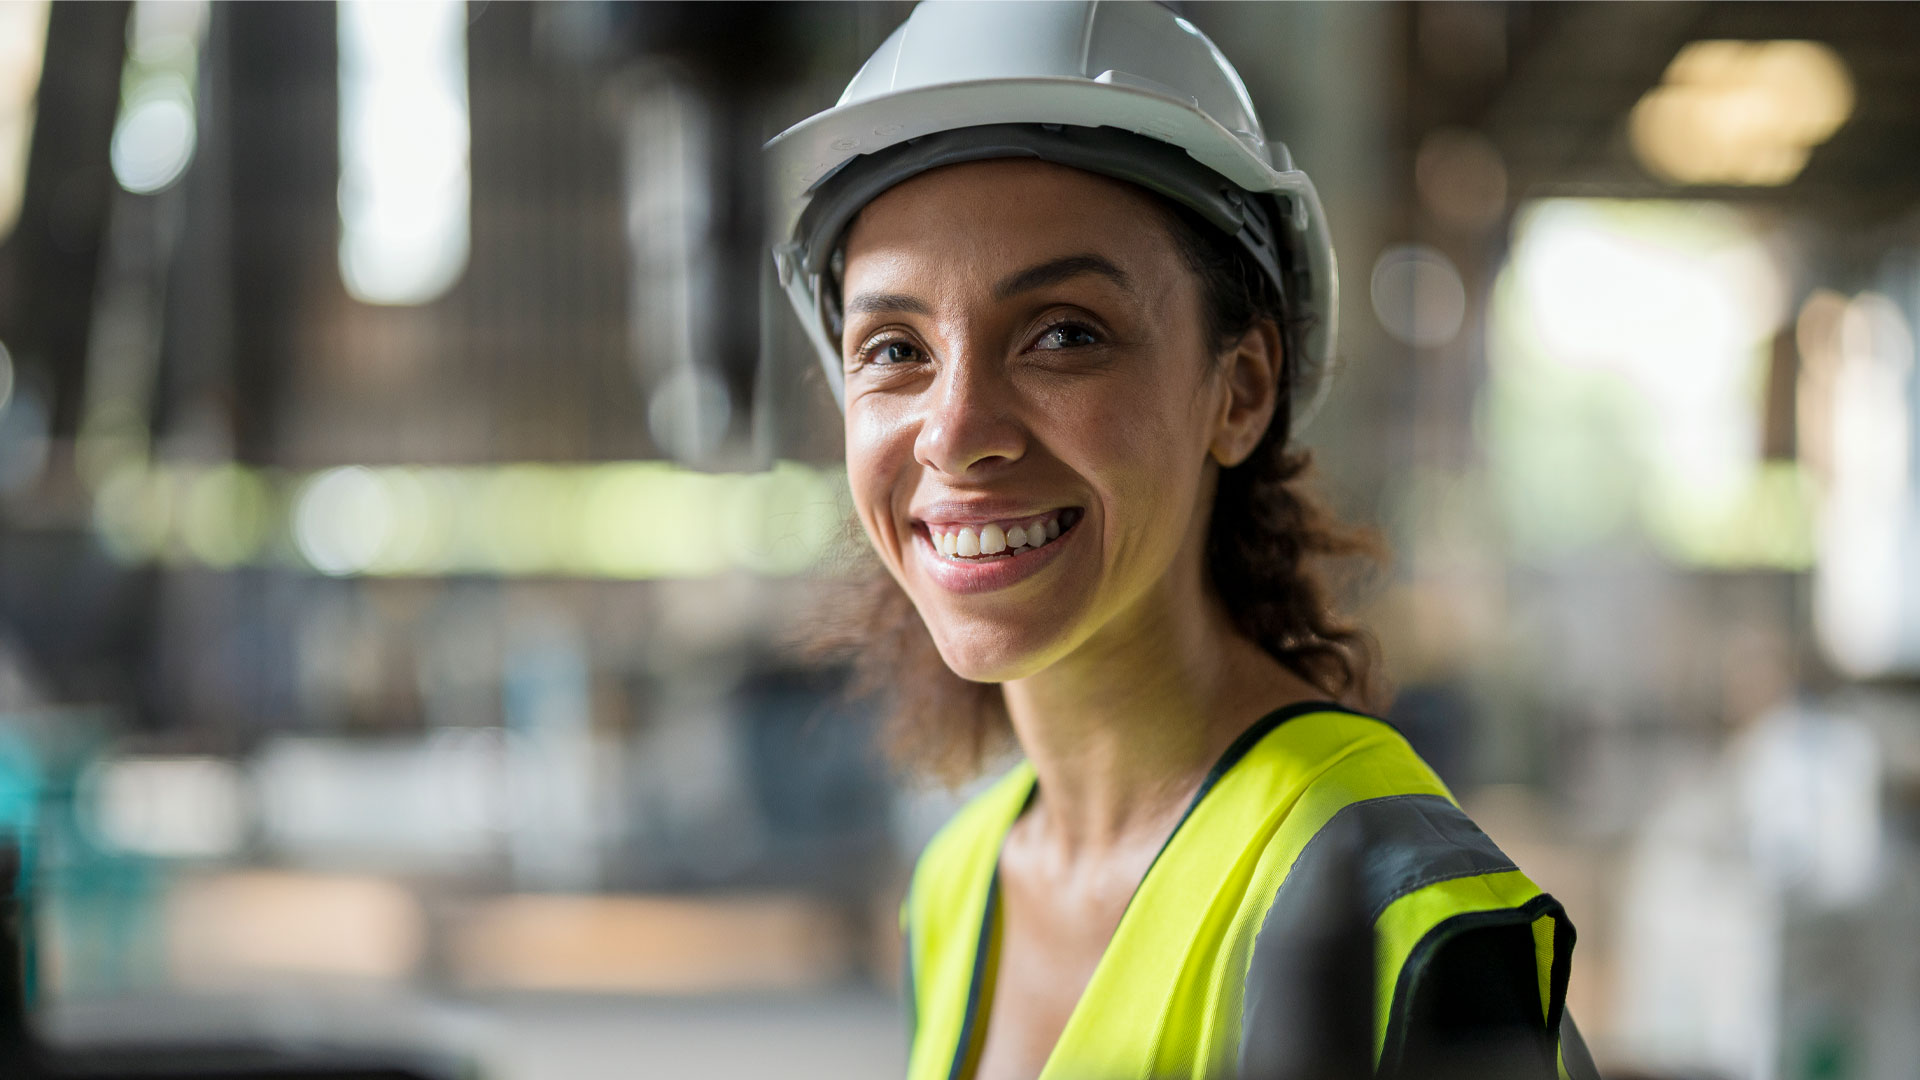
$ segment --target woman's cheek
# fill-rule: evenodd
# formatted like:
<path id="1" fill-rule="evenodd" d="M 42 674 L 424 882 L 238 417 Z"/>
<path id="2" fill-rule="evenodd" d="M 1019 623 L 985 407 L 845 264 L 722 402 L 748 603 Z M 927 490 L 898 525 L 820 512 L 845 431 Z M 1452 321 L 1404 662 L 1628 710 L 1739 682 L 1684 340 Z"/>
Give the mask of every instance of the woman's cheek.
<path id="1" fill-rule="evenodd" d="M 1109 432 L 1091 449 L 1087 467 L 1107 517 L 1103 529 L 1113 558 L 1133 569 L 1143 559 L 1155 565 L 1170 551 L 1177 548 L 1186 531 L 1178 526 L 1194 511 L 1195 487 L 1182 479 L 1200 470 L 1189 439 L 1153 417 L 1135 415 L 1129 423 L 1109 425 Z"/>
<path id="2" fill-rule="evenodd" d="M 888 543 L 892 524 L 888 489 L 873 476 L 861 476 L 850 471 L 849 478 L 857 514 L 872 546 L 878 554 L 890 561 L 896 545 Z"/>
<path id="3" fill-rule="evenodd" d="M 887 424 L 874 422 L 873 410 L 849 408 L 845 430 L 848 480 L 856 511 L 872 544 L 883 557 L 900 557 L 900 540 L 893 535 L 896 530 L 894 504 L 897 498 L 904 499 L 906 494 L 897 490 L 904 463 L 896 459 L 902 451 L 895 433 Z M 909 442 L 903 451 L 910 455 L 911 446 Z"/>

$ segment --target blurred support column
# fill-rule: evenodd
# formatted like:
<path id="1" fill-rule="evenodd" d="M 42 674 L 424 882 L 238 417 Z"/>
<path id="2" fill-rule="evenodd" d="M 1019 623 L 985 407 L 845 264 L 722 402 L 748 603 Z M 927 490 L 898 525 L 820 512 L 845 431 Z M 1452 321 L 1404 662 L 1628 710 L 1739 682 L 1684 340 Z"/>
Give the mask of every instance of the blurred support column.
<path id="1" fill-rule="evenodd" d="M 233 326 L 231 334 L 235 458 L 246 463 L 276 463 L 284 385 L 294 369 L 295 339 L 311 322 L 300 317 L 309 307 L 342 295 L 333 260 L 313 260 L 309 253 L 334 251 L 338 227 L 337 41 L 334 4 L 216 4 L 209 39 L 209 63 L 224 74 L 228 93 L 215 107 L 225 109 L 223 147 L 229 170 Z"/>
<path id="2" fill-rule="evenodd" d="M 52 5 L 45 55 L 20 221 L 11 243 L 1 250 L 8 265 L 3 279 L 13 284 L 0 299 L 0 340 L 7 342 L 26 382 L 43 381 L 50 396 L 51 432 L 56 438 L 74 436 L 80 415 L 95 280 L 104 239 L 109 201 L 114 189 L 108 151 L 119 102 L 130 3 L 114 2 Z"/>
<path id="3" fill-rule="evenodd" d="M 1339 264 L 1341 291 L 1338 352 L 1332 389 L 1323 409 L 1302 434 L 1305 444 L 1314 448 L 1324 487 L 1344 512 L 1366 520 L 1374 508 L 1361 504 L 1399 468 L 1399 419 L 1405 397 L 1403 353 L 1385 338 L 1368 308 L 1367 272 L 1378 252 L 1403 232 L 1412 192 L 1404 166 L 1403 32 L 1410 15 L 1405 6 L 1366 4 L 1192 4 L 1188 16 L 1218 44 L 1242 74 L 1270 139 L 1286 143 L 1298 167 L 1311 175 L 1326 207 Z"/>
<path id="4" fill-rule="evenodd" d="M 650 388 L 649 426 L 662 449 L 690 465 L 714 468 L 752 467 L 751 412 L 762 347 L 762 287 L 768 261 L 767 202 L 760 146 L 777 131 L 771 124 L 780 91 L 799 76 L 806 53 L 802 4 L 741 2 L 643 4 L 628 26 L 634 67 L 641 69 L 628 126 L 629 241 L 633 246 L 635 318 L 635 342 Z"/>
<path id="5" fill-rule="evenodd" d="M 121 575 L 89 537 L 91 503 L 75 477 L 71 454 L 85 402 L 99 283 L 105 268 L 109 210 L 118 190 L 110 165 L 110 146 L 121 99 L 130 3 L 52 5 L 20 216 L 15 230 L 0 249 L 0 339 L 12 353 L 18 380 L 6 416 L 18 422 L 25 407 L 45 408 L 52 451 L 47 468 L 35 459 L 47 444 L 37 437 L 19 441 L 17 426 L 0 452 L 0 469 L 12 504 L 0 533 L 0 626 L 11 636 L 40 693 L 76 700 L 107 695 L 141 637 L 146 585 L 137 575 Z M 19 453 L 22 444 L 37 445 L 27 456 Z"/>
<path id="6" fill-rule="evenodd" d="M 231 152 L 233 102 L 229 40 L 235 5 L 209 3 L 199 59 L 195 92 L 198 121 L 193 163 L 182 178 L 176 195 L 178 231 L 171 244 L 168 284 L 162 300 L 164 337 L 152 416 L 157 456 L 172 459 L 185 456 L 217 461 L 231 456 L 234 400 L 232 378 L 234 322 L 232 259 L 233 182 Z"/>
<path id="7" fill-rule="evenodd" d="M 0 842 L 0 1074 L 10 1076 L 32 1075 L 33 1047 L 28 1021 L 26 936 L 28 932 L 21 847 L 10 835 Z"/>

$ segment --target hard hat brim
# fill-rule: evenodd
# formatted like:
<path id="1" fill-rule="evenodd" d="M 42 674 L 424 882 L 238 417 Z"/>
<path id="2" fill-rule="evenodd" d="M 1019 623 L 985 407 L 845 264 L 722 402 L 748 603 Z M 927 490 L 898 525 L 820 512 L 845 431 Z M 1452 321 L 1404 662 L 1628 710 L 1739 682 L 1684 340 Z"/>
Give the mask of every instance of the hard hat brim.
<path id="1" fill-rule="evenodd" d="M 798 122 L 765 143 L 773 158 L 777 187 L 787 204 L 801 203 L 814 186 L 848 160 L 915 138 L 955 128 L 1004 123 L 1045 123 L 1092 127 L 1115 127 L 1179 146 L 1202 164 L 1249 191 L 1285 191 L 1287 169 L 1274 167 L 1265 143 L 1252 133 L 1236 135 L 1202 112 L 1192 98 L 1176 99 L 1172 90 L 1152 90 L 1123 82 L 1063 77 L 1036 77 L 958 82 L 903 90 L 880 98 L 839 106 Z M 1289 165 L 1284 147 L 1277 148 L 1283 165 Z"/>

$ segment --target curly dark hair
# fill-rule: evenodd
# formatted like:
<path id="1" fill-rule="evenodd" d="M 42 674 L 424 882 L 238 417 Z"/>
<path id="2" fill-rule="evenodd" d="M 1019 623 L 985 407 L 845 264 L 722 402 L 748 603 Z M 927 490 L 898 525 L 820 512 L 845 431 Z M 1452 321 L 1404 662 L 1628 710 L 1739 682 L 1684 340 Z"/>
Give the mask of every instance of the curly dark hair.
<path id="1" fill-rule="evenodd" d="M 1210 584 L 1240 631 L 1293 672 L 1337 701 L 1377 713 L 1384 704 L 1375 638 L 1334 606 L 1336 566 L 1379 563 L 1385 550 L 1376 533 L 1346 526 L 1306 488 L 1311 452 L 1290 447 L 1290 401 L 1284 390 L 1269 428 L 1246 461 L 1218 473 L 1206 552 Z M 910 598 L 872 554 L 858 521 L 849 521 L 849 548 L 858 552 L 851 582 L 837 581 L 803 650 L 814 660 L 850 663 L 852 696 L 881 696 L 887 704 L 882 744 L 895 765 L 950 783 L 964 782 L 1011 745 L 1012 732 L 1000 685 L 966 680 L 948 669 Z M 1224 365 L 1228 350 L 1263 318 L 1275 321 L 1287 359 L 1299 355 L 1309 320 L 1290 317 L 1266 273 L 1229 238 L 1198 215 L 1160 195 L 1148 193 L 1186 266 L 1200 281 L 1205 354 Z"/>

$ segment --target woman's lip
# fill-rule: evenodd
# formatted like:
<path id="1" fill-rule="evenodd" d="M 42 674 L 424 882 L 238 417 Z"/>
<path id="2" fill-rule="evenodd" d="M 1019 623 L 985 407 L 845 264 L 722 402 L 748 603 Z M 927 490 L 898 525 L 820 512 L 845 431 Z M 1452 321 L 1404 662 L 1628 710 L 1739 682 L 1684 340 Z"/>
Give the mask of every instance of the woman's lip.
<path id="1" fill-rule="evenodd" d="M 909 516 L 910 523 L 916 526 L 972 527 L 977 528 L 994 523 L 1014 522 L 1051 515 L 1063 515 L 1080 508 L 1075 505 L 1065 504 L 1036 510 L 995 506 L 964 506 L 957 504 L 938 504 L 924 508 L 920 513 Z"/>
<path id="2" fill-rule="evenodd" d="M 969 595 L 990 592 L 1008 587 L 1038 572 L 1054 560 L 1061 548 L 1077 534 L 1079 521 L 1061 532 L 1060 536 L 1040 547 L 1019 549 L 1016 554 L 973 561 L 950 558 L 942 554 L 934 546 L 924 525 L 915 528 L 913 546 L 920 562 L 933 582 L 951 592 Z"/>

